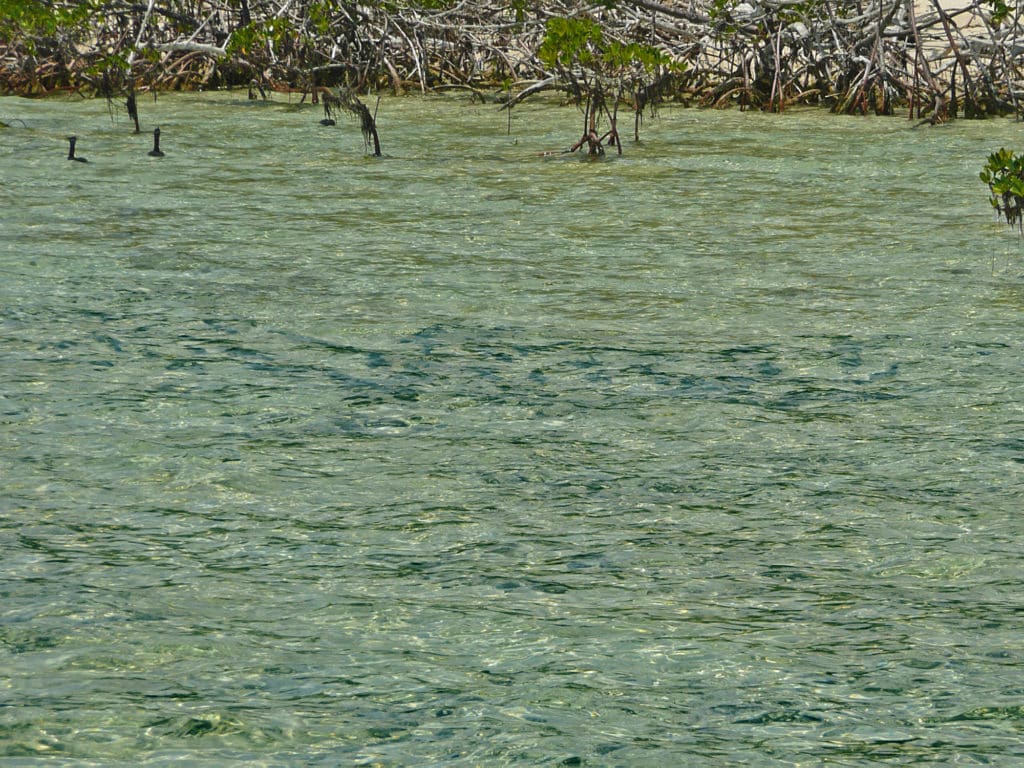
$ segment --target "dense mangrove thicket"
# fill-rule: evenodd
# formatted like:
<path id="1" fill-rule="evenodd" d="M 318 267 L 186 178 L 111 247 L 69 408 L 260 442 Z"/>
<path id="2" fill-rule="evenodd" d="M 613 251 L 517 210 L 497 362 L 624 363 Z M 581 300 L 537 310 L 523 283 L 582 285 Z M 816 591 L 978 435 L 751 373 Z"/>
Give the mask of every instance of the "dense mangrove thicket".
<path id="1" fill-rule="evenodd" d="M 794 103 L 822 104 L 842 113 L 906 114 L 935 120 L 1020 112 L 1020 57 L 1024 50 L 1020 9 L 998 0 L 857 0 L 575 0 L 369 0 L 359 3 L 337 0 L 0 0 L 0 82 L 7 93 L 44 94 L 59 89 L 114 95 L 150 89 L 188 89 L 248 85 L 254 93 L 293 88 L 315 94 L 322 87 L 342 86 L 353 92 L 387 88 L 396 91 L 465 88 L 483 97 L 488 90 L 516 98 L 553 87 L 581 99 L 632 104 L 637 113 L 667 97 L 707 106 L 739 106 L 778 111 Z"/>

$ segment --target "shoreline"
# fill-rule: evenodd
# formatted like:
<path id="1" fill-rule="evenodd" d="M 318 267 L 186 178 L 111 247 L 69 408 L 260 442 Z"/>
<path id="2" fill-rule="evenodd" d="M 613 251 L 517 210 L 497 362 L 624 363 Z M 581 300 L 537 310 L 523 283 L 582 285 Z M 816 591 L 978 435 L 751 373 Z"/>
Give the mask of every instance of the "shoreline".
<path id="1" fill-rule="evenodd" d="M 246 13 L 205 25 L 160 6 L 125 14 L 130 23 L 120 28 L 75 26 L 71 22 L 47 34 L 25 27 L 0 46 L 0 93 L 45 98 L 63 93 L 114 99 L 136 94 L 247 88 L 252 99 L 262 98 L 269 92 L 302 94 L 316 103 L 321 92 L 365 94 L 464 90 L 482 99 L 501 90 L 518 99 L 529 85 L 560 91 L 566 100 L 582 103 L 594 95 L 642 110 L 666 103 L 779 111 L 804 103 L 848 114 L 909 114 L 938 122 L 953 118 L 1021 113 L 1014 64 L 1019 19 L 995 21 L 979 0 L 964 6 L 948 0 L 916 1 L 910 14 L 904 6 L 869 6 L 856 16 L 828 11 L 739 2 L 718 6 L 633 0 L 599 12 L 581 4 L 562 9 L 540 7 L 514 13 L 481 3 L 427 11 L 403 9 L 396 17 L 371 4 L 357 22 L 340 11 L 317 27 L 313 18 L 269 13 L 275 7 L 260 0 L 246 0 Z M 60 0 L 53 5 L 73 9 L 78 3 Z"/>

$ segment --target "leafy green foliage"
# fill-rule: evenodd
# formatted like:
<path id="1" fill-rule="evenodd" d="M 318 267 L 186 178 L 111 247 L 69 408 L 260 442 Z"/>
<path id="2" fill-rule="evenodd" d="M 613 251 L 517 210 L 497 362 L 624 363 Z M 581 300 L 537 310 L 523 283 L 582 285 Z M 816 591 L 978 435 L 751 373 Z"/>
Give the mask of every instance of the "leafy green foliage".
<path id="1" fill-rule="evenodd" d="M 126 54 L 119 51 L 104 56 L 96 60 L 85 70 L 86 74 L 96 76 L 101 75 L 105 72 L 128 72 L 130 69 Z"/>
<path id="2" fill-rule="evenodd" d="M 279 47 L 284 41 L 293 28 L 286 18 L 276 17 L 257 22 L 253 22 L 236 30 L 232 35 L 227 48 L 228 54 L 250 55 L 269 44 L 274 47 Z"/>
<path id="3" fill-rule="evenodd" d="M 587 18 L 571 18 L 555 17 L 548 20 L 544 38 L 538 52 L 539 60 L 549 68 L 580 66 L 593 70 L 598 74 L 611 76 L 637 66 L 647 73 L 672 65 L 672 60 L 656 47 L 633 42 L 626 44 L 615 41 L 606 41 L 601 27 L 597 22 Z"/>
<path id="4" fill-rule="evenodd" d="M 90 16 L 96 9 L 93 2 L 80 2 L 68 7 L 57 7 L 47 0 L 0 0 L 0 38 L 12 41 L 24 40 L 31 43 L 31 38 L 52 36 L 60 29 L 84 29 Z"/>
<path id="5" fill-rule="evenodd" d="M 15 38 L 14 32 L 51 34 L 57 28 L 57 16 L 54 10 L 39 0 L 0 0 L 0 34 L 9 38 Z"/>
<path id="6" fill-rule="evenodd" d="M 339 11 L 340 7 L 339 3 L 334 0 L 320 0 L 310 4 L 308 11 L 308 18 L 311 26 L 318 34 L 327 34 L 330 30 L 332 22 L 335 16 Z"/>
<path id="7" fill-rule="evenodd" d="M 988 185 L 991 193 L 990 202 L 1000 215 L 1004 217 L 1009 225 L 1016 225 L 1024 232 L 1024 155 L 1018 155 L 1008 149 L 1002 148 L 990 155 L 984 168 L 980 174 L 980 180 Z"/>
<path id="8" fill-rule="evenodd" d="M 526 0 L 512 0 L 511 5 L 515 15 L 516 24 L 522 24 L 524 21 L 527 8 Z"/>
<path id="9" fill-rule="evenodd" d="M 750 30 L 754 30 L 755 38 L 763 39 L 783 27 L 798 22 L 811 26 L 816 20 L 845 17 L 855 5 L 848 3 L 839 3 L 831 6 L 823 0 L 791 0 L 758 8 L 755 0 L 711 0 L 707 13 L 714 24 L 712 30 L 715 36 L 722 39 L 728 38 L 740 33 L 751 34 Z M 1003 0 L 986 0 L 990 2 L 1000 2 Z"/>
<path id="10" fill-rule="evenodd" d="M 1003 0 L 985 0 L 985 4 L 989 6 L 991 11 L 990 21 L 993 26 L 998 26 L 1012 14 L 1016 11 Z"/>
<path id="11" fill-rule="evenodd" d="M 548 20 L 543 41 L 538 51 L 538 56 L 545 66 L 552 68 L 558 65 L 565 67 L 572 66 L 575 62 L 585 66 L 593 65 L 597 59 L 596 51 L 602 46 L 603 34 L 599 25 L 591 19 L 555 17 Z"/>
<path id="12" fill-rule="evenodd" d="M 654 46 L 637 43 L 624 44 L 613 42 L 608 45 L 604 55 L 604 61 L 611 66 L 618 69 L 625 69 L 638 64 L 647 74 L 653 72 L 662 67 L 673 67 L 674 63 L 668 56 Z"/>

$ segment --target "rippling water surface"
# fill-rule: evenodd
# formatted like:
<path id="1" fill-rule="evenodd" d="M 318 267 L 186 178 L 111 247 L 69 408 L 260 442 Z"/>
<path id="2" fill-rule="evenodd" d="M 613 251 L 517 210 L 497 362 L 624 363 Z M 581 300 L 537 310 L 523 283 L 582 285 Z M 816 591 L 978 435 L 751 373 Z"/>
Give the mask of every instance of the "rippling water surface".
<path id="1" fill-rule="evenodd" d="M 0 100 L 0 267 L 0 755 L 5 766 L 62 765 L 812 766 L 1024 764 L 1021 557 L 1024 462 L 1024 284 L 1020 238 L 994 220 L 977 173 L 993 149 L 1020 146 L 1020 125 L 1005 120 L 913 129 L 907 120 L 665 109 L 618 158 L 539 157 L 574 142 L 581 124 L 574 109 L 536 102 L 518 107 L 507 135 L 504 113 L 461 97 L 385 99 L 378 116 L 386 158 L 366 157 L 355 120 L 323 129 L 318 108 L 279 96 L 268 105 L 233 94 L 193 94 L 142 102 L 145 130 L 161 125 L 165 159 L 147 158 L 149 143 L 101 101 Z M 65 136 L 74 132 L 88 164 L 67 162 Z"/>

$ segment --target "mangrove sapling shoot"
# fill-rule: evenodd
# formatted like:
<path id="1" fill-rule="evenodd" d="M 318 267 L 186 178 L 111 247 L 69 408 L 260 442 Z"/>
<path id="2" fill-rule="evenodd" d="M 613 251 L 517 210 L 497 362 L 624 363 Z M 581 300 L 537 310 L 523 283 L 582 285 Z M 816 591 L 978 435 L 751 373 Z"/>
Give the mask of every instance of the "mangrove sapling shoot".
<path id="1" fill-rule="evenodd" d="M 1008 225 L 1016 227 L 1024 235 L 1024 155 L 1018 155 L 1008 149 L 1002 148 L 989 156 L 985 167 L 980 174 L 980 179 L 990 187 L 990 202 L 997 214 L 1005 219 Z"/>

